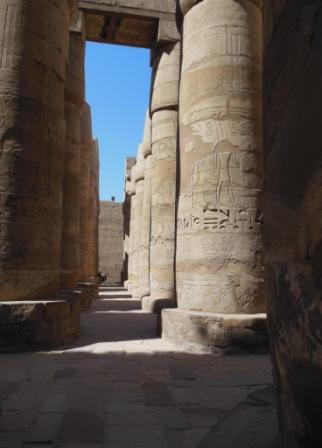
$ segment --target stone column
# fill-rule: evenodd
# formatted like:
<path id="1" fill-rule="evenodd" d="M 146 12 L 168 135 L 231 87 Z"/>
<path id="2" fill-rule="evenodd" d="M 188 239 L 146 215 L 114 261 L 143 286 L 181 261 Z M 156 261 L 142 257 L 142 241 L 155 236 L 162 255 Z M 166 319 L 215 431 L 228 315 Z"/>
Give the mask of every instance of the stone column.
<path id="1" fill-rule="evenodd" d="M 175 306 L 175 279 L 174 275 L 175 241 L 176 184 L 178 99 L 180 66 L 180 43 L 173 43 L 162 47 L 155 51 L 154 70 L 154 78 L 151 103 L 152 123 L 152 138 L 151 142 L 152 150 L 151 185 L 151 238 L 150 271 L 151 295 L 142 301 L 142 306 L 144 310 L 158 313 L 161 308 L 167 306 Z"/>
<path id="2" fill-rule="evenodd" d="M 92 137 L 91 114 L 91 110 L 89 104 L 85 103 L 82 116 L 81 127 L 82 136 L 81 157 L 81 172 L 80 195 L 80 240 L 81 262 L 81 281 L 88 281 L 90 274 L 89 262 L 90 252 L 90 193 L 90 160 L 92 149 Z"/>
<path id="3" fill-rule="evenodd" d="M 136 163 L 134 173 L 134 178 L 136 194 L 135 205 L 135 218 L 133 241 L 133 263 L 132 268 L 134 284 L 133 282 L 132 294 L 135 299 L 141 299 L 140 266 L 142 262 L 141 239 L 141 234 L 143 222 L 143 210 L 144 188 L 144 159 L 142 151 L 142 144 L 140 144 L 138 150 Z"/>
<path id="4" fill-rule="evenodd" d="M 63 182 L 63 213 L 62 236 L 61 275 L 61 289 L 71 289 L 75 288 L 81 276 L 80 255 L 80 186 L 81 164 L 80 156 L 81 140 L 81 116 L 84 105 L 85 86 L 84 85 L 84 56 L 85 44 L 82 29 L 82 18 L 80 15 L 78 20 L 72 27 L 70 32 L 69 51 L 69 56 L 65 86 L 65 107 L 66 139 Z"/>
<path id="5" fill-rule="evenodd" d="M 127 223 L 128 229 L 125 233 L 124 243 L 125 247 L 125 255 L 127 258 L 127 280 L 124 285 L 128 289 L 130 290 L 133 282 L 132 277 L 132 248 L 133 234 L 134 218 L 135 210 L 134 212 L 135 202 L 135 184 L 132 180 L 132 170 L 133 166 L 132 165 L 128 179 L 126 183 L 126 194 L 128 198 L 128 203 L 129 211 L 127 216 L 128 224 Z"/>
<path id="6" fill-rule="evenodd" d="M 308 3 L 285 0 L 278 10 L 265 2 L 265 31 L 267 44 L 264 67 L 264 110 L 265 196 L 264 208 L 265 216 L 264 236 L 265 264 L 265 283 L 268 307 L 268 316 L 274 376 L 277 390 L 278 414 L 282 448 L 322 447 L 321 414 L 322 392 L 321 386 L 322 372 L 322 320 L 321 297 L 322 273 L 322 236 L 321 209 L 322 187 L 322 154 L 321 150 L 322 132 L 321 120 L 322 108 L 322 5 L 319 1 Z"/>
<path id="7" fill-rule="evenodd" d="M 125 192 L 123 206 L 123 237 L 124 241 L 123 245 L 124 253 L 123 257 L 123 261 L 122 282 L 124 283 L 124 287 L 128 288 L 129 272 L 129 264 L 130 242 L 130 236 L 131 206 L 131 202 L 133 185 L 131 179 L 131 170 L 135 162 L 135 157 L 127 157 L 125 167 Z"/>
<path id="8" fill-rule="evenodd" d="M 141 231 L 140 254 L 139 274 L 140 292 L 139 296 L 142 298 L 150 295 L 150 245 L 151 223 L 151 157 L 152 150 L 151 145 L 151 120 L 147 111 L 142 147 L 142 154 L 144 158 L 144 188 L 142 212 L 142 226 Z"/>
<path id="9" fill-rule="evenodd" d="M 131 168 L 131 182 L 127 186 L 127 190 L 131 197 L 131 208 L 130 221 L 129 244 L 129 265 L 128 270 L 129 274 L 128 285 L 128 290 L 131 291 L 135 289 L 136 285 L 136 272 L 134 250 L 135 235 L 136 219 L 136 182 L 134 181 L 135 177 L 135 173 L 136 165 Z"/>
<path id="10" fill-rule="evenodd" d="M 0 216 L 1 239 L 0 250 L 0 300 L 21 300 L 46 297 L 58 291 L 60 280 L 61 233 L 62 226 L 62 184 L 65 141 L 64 124 L 64 86 L 70 18 L 70 6 L 67 0 L 56 1 L 52 0 L 33 1 L 17 0 L 0 0 L 0 191 L 1 195 Z"/>
<path id="11" fill-rule="evenodd" d="M 169 338 L 213 347 L 228 348 L 234 347 L 251 349 L 266 343 L 265 322 L 265 302 L 263 288 L 262 243 L 262 200 L 263 178 L 262 155 L 261 79 L 262 59 L 262 26 L 261 11 L 252 0 L 204 0 L 189 9 L 186 1 L 181 2 L 185 9 L 183 32 L 183 55 L 180 90 L 180 190 L 178 204 L 176 274 L 178 310 L 170 310 L 164 314 L 164 335 Z"/>
<path id="12" fill-rule="evenodd" d="M 92 145 L 90 159 L 90 177 L 89 200 L 89 223 L 90 241 L 88 267 L 89 265 L 88 280 L 92 283 L 96 284 L 98 280 L 97 276 L 99 268 L 98 263 L 98 231 L 99 209 L 99 151 L 98 142 L 95 138 L 92 142 Z"/>

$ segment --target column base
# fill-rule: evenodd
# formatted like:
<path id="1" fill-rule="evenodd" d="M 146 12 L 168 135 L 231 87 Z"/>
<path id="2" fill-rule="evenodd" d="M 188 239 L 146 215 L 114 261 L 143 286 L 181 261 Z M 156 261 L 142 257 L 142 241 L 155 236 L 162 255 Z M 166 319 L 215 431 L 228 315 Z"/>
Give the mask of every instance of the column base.
<path id="1" fill-rule="evenodd" d="M 96 299 L 98 296 L 98 290 L 99 286 L 97 282 L 87 281 L 89 282 L 79 282 L 76 289 L 73 291 L 80 293 L 81 298 L 82 310 L 80 311 L 86 311 L 90 309 L 91 307 L 92 300 Z"/>
<path id="2" fill-rule="evenodd" d="M 150 296 L 142 297 L 142 302 L 141 307 L 144 312 L 156 314 L 157 318 L 157 324 L 156 328 L 157 334 L 160 337 L 162 333 L 162 317 L 161 319 L 162 310 L 166 308 L 173 308 L 177 307 L 175 298 L 154 298 Z"/>
<path id="3" fill-rule="evenodd" d="M 252 315 L 211 313 L 177 309 L 164 309 L 162 312 L 162 337 L 174 343 L 185 344 L 195 347 L 204 351 L 225 353 L 244 352 L 268 352 L 268 336 L 266 320 L 266 314 L 256 314 Z"/>
<path id="4" fill-rule="evenodd" d="M 0 353 L 5 353 L 25 351 L 31 351 L 52 348 L 72 342 L 80 335 L 80 320 L 81 304 L 80 297 L 75 293 L 66 294 L 57 294 L 54 298 L 50 299 L 33 301 L 5 302 L 0 302 Z"/>

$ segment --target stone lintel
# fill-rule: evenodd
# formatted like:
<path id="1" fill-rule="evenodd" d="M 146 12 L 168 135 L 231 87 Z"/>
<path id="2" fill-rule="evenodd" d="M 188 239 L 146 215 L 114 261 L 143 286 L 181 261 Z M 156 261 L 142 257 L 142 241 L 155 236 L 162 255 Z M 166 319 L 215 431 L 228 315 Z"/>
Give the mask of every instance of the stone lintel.
<path id="1" fill-rule="evenodd" d="M 114 1 L 109 1 L 81 0 L 79 6 L 80 10 L 84 13 L 86 25 L 86 36 L 87 40 L 97 42 L 118 44 L 138 47 L 149 48 L 167 42 L 178 41 L 180 38 L 175 19 L 175 6 L 168 2 L 158 3 L 157 1 L 151 2 L 138 2 L 134 0 L 130 2 L 126 0 Z"/>

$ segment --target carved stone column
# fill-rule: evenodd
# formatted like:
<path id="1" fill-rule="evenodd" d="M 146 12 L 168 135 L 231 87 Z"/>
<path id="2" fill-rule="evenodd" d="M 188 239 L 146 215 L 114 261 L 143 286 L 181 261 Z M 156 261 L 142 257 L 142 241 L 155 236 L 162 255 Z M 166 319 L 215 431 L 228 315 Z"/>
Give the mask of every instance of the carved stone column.
<path id="1" fill-rule="evenodd" d="M 131 291 L 136 288 L 137 276 L 137 272 L 135 262 L 135 252 L 134 248 L 135 240 L 136 215 L 136 186 L 135 177 L 136 163 L 131 169 L 131 183 L 127 184 L 128 192 L 131 196 L 131 207 L 130 222 L 129 245 L 129 269 L 128 290 Z"/>
<path id="2" fill-rule="evenodd" d="M 204 0 L 185 10 L 183 40 L 183 55 L 180 90 L 180 190 L 178 204 L 176 275 L 178 310 L 169 310 L 164 315 L 164 335 L 170 339 L 223 348 L 234 347 L 251 349 L 266 342 L 262 255 L 262 191 L 263 187 L 261 94 L 262 58 L 262 26 L 261 11 L 253 1 L 219 0 Z M 187 1 L 181 3 L 187 7 Z"/>
<path id="3" fill-rule="evenodd" d="M 151 155 L 152 151 L 151 144 L 151 121 L 148 113 L 147 113 L 143 138 L 142 147 L 142 154 L 145 160 L 144 163 L 144 191 L 143 196 L 142 219 L 141 237 L 140 246 L 139 282 L 140 286 L 140 291 L 139 296 L 142 298 L 150 295 L 150 245 L 151 223 Z"/>
<path id="4" fill-rule="evenodd" d="M 129 199 L 129 206 L 130 208 L 128 224 L 128 233 L 125 232 L 125 239 L 124 244 L 126 245 L 127 267 L 128 278 L 124 285 L 129 291 L 132 287 L 133 280 L 132 267 L 132 256 L 133 234 L 134 230 L 135 200 L 135 184 L 132 180 L 132 175 L 133 165 L 130 170 L 130 174 L 128 179 L 126 183 L 126 194 Z"/>
<path id="5" fill-rule="evenodd" d="M 99 209 L 99 149 L 97 140 L 92 140 L 92 145 L 90 157 L 90 176 L 89 199 L 89 229 L 90 235 L 89 258 L 88 262 L 89 270 L 88 280 L 95 284 L 98 280 L 97 276 L 99 267 L 98 266 L 98 231 Z"/>
<path id="6" fill-rule="evenodd" d="M 142 306 L 144 310 L 158 313 L 163 306 L 175 306 L 175 279 L 174 275 L 175 239 L 175 212 L 176 190 L 177 139 L 178 101 L 180 65 L 180 43 L 172 43 L 155 50 L 154 71 L 154 77 L 151 104 L 152 124 L 152 141 L 151 192 L 151 220 L 150 275 L 151 295 L 142 301 Z"/>
<path id="7" fill-rule="evenodd" d="M 0 210 L 0 300 L 21 300 L 46 297 L 58 291 L 60 279 L 62 196 L 63 167 L 65 146 L 64 117 L 64 86 L 70 18 L 70 9 L 67 0 L 56 1 L 52 0 L 33 1 L 15 0 L 0 0 L 0 188 L 1 199 Z"/>
<path id="8" fill-rule="evenodd" d="M 89 276 L 89 268 L 90 236 L 89 221 L 90 223 L 90 201 L 89 197 L 90 181 L 90 160 L 92 148 L 92 138 L 91 115 L 90 106 L 86 103 L 85 103 L 82 116 L 81 127 L 82 135 L 81 158 L 81 173 L 80 196 L 80 239 L 81 261 L 81 280 L 84 281 L 88 280 Z"/>
<path id="9" fill-rule="evenodd" d="M 136 163 L 134 173 L 134 178 L 136 194 L 135 205 L 135 218 L 133 241 L 133 263 L 132 268 L 133 278 L 134 282 L 133 283 L 132 294 L 134 298 L 141 298 L 140 267 L 142 260 L 141 240 L 141 236 L 143 221 L 143 211 L 144 189 L 144 159 L 142 151 L 142 144 L 140 144 L 138 150 Z"/>
<path id="10" fill-rule="evenodd" d="M 81 147 L 81 117 L 84 104 L 85 89 L 84 82 L 84 54 L 85 44 L 82 29 L 82 18 L 80 15 L 78 20 L 72 27 L 70 32 L 69 55 L 66 81 L 65 84 L 65 107 L 66 141 L 64 165 L 63 190 L 63 213 L 62 236 L 61 275 L 61 289 L 71 289 L 75 288 L 81 276 L 80 255 L 80 189 L 81 161 L 80 157 Z"/>

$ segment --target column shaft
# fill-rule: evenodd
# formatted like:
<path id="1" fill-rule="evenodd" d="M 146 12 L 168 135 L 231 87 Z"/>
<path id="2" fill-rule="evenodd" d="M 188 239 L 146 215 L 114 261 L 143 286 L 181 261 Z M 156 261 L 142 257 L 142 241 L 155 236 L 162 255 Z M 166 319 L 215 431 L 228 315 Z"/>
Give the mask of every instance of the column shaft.
<path id="1" fill-rule="evenodd" d="M 35 1 L 13 0 L 0 0 L 0 107 L 0 192 L 1 196 L 0 213 L 1 242 L 0 249 L 0 299 L 5 300 L 19 300 L 46 297 L 56 292 L 59 286 L 60 276 L 62 198 L 62 183 L 65 140 L 64 129 L 64 85 L 70 17 L 70 10 L 67 0 L 56 1 L 52 0 Z"/>
<path id="2" fill-rule="evenodd" d="M 261 11 L 252 1 L 218 0 L 202 0 L 185 13 L 183 29 L 183 54 L 180 89 L 180 179 L 178 206 L 176 268 L 177 297 L 179 312 L 171 314 L 177 325 L 168 320 L 167 330 L 173 337 L 207 345 L 252 347 L 266 342 L 265 325 L 265 302 L 263 289 L 262 242 L 262 191 L 263 187 L 261 94 L 262 58 Z"/>
<path id="3" fill-rule="evenodd" d="M 71 289 L 75 288 L 81 276 L 80 255 L 80 190 L 81 162 L 80 158 L 81 146 L 81 116 L 84 105 L 84 42 L 81 25 L 79 31 L 73 30 L 70 34 L 69 57 L 65 87 L 65 112 L 66 132 L 65 163 L 63 183 L 63 214 L 62 237 L 61 274 L 61 289 Z"/>
<path id="4" fill-rule="evenodd" d="M 143 309 L 159 313 L 160 309 L 165 306 L 175 306 L 175 239 L 176 219 L 175 215 L 176 209 L 175 205 L 176 197 L 177 141 L 178 100 L 180 65 L 180 43 L 172 43 L 155 50 L 153 89 L 151 103 L 152 125 L 152 135 L 151 200 L 151 233 L 150 274 L 151 294 L 150 298 L 142 303 Z"/>

